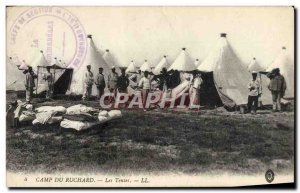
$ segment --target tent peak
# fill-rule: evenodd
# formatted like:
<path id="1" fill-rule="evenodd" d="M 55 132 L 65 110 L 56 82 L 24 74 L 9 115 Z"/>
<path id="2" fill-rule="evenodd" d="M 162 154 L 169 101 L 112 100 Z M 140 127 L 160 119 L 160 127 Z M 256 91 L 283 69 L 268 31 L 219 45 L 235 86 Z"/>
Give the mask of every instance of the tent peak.
<path id="1" fill-rule="evenodd" d="M 40 53 L 43 53 L 43 50 L 40 50 Z"/>
<path id="2" fill-rule="evenodd" d="M 109 49 L 106 49 L 106 52 L 109 52 Z"/>
<path id="3" fill-rule="evenodd" d="M 130 61 L 133 62 L 133 60 Z"/>
<path id="4" fill-rule="evenodd" d="M 286 47 L 284 46 L 281 48 L 284 50 L 286 50 Z"/>
<path id="5" fill-rule="evenodd" d="M 227 34 L 226 33 L 222 33 L 221 32 L 220 37 L 224 37 L 225 39 L 227 36 Z"/>
<path id="6" fill-rule="evenodd" d="M 90 34 L 88 34 L 87 37 L 88 38 L 92 39 L 92 35 Z"/>
<path id="7" fill-rule="evenodd" d="M 165 58 L 168 56 L 164 55 L 164 59 Z"/>
<path id="8" fill-rule="evenodd" d="M 144 61 L 147 62 L 147 60 Z"/>
<path id="9" fill-rule="evenodd" d="M 187 49 L 185 47 L 181 49 L 184 51 Z"/>
<path id="10" fill-rule="evenodd" d="M 13 57 L 9 57 L 10 61 L 12 58 Z"/>
<path id="11" fill-rule="evenodd" d="M 199 59 L 196 59 L 196 61 L 199 61 Z"/>
<path id="12" fill-rule="evenodd" d="M 255 56 L 254 58 L 253 56 L 253 60 L 256 60 Z"/>

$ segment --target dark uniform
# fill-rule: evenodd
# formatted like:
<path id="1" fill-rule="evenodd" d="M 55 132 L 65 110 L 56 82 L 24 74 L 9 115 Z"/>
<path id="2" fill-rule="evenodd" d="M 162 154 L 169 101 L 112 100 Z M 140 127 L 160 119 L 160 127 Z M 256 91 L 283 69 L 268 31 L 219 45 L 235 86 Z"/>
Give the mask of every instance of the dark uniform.
<path id="1" fill-rule="evenodd" d="M 125 75 L 120 75 L 122 76 L 118 77 L 117 83 L 118 91 L 121 93 L 127 93 L 127 88 L 129 85 L 129 80 L 127 76 Z"/>
<path id="2" fill-rule="evenodd" d="M 103 94 L 104 94 L 104 90 L 106 86 L 104 75 L 101 73 L 102 74 L 98 73 L 98 75 L 97 75 L 95 84 L 96 84 L 98 91 L 98 98 L 100 99 Z"/>
<path id="3" fill-rule="evenodd" d="M 268 87 L 272 94 L 273 106 L 273 111 L 277 111 L 275 110 L 281 111 L 281 98 L 284 96 L 286 88 L 286 83 L 284 78 L 281 74 L 277 74 L 272 78 L 271 79 Z"/>

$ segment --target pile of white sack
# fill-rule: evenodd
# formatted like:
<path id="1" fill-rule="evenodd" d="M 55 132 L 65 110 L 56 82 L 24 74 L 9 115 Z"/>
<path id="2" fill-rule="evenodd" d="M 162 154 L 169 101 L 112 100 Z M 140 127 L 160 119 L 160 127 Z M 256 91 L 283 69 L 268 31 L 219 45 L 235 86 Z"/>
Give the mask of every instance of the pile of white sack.
<path id="1" fill-rule="evenodd" d="M 83 130 L 85 130 L 94 126 L 98 124 L 101 124 L 109 121 L 110 120 L 122 117 L 121 111 L 119 110 L 104 111 L 100 111 L 100 112 L 93 108 L 89 107 L 80 104 L 78 105 L 72 106 L 68 108 L 67 107 L 66 115 L 62 121 L 61 120 L 60 126 L 64 128 L 70 128 L 74 129 L 78 131 Z M 98 116 L 97 120 L 92 121 L 90 116 L 96 113 L 94 112 L 97 112 Z M 78 119 L 82 119 L 84 117 L 89 120 L 76 120 L 76 115 L 78 115 Z M 70 119 L 72 116 L 72 120 Z"/>
<path id="2" fill-rule="evenodd" d="M 14 111 L 13 110 L 14 118 L 17 119 L 21 122 L 31 121 L 35 119 L 35 112 L 33 110 L 33 106 L 32 104 L 28 104 L 19 100 L 17 101 L 17 105 Z"/>
<path id="3" fill-rule="evenodd" d="M 60 122 L 60 126 L 63 128 L 67 128 L 74 129 L 78 131 L 84 130 L 92 127 L 96 125 L 101 124 L 114 119 L 122 117 L 122 114 L 120 110 L 116 110 L 106 111 L 105 110 L 98 112 L 100 110 L 80 104 L 76 105 L 66 108 L 62 106 L 44 106 L 34 109 L 32 105 L 28 104 L 18 101 L 18 105 L 14 113 L 14 118 L 18 119 L 20 123 L 32 121 L 32 125 L 44 125 L 58 123 Z"/>
<path id="4" fill-rule="evenodd" d="M 62 106 L 43 106 L 35 109 L 36 113 L 36 118 L 33 120 L 32 124 L 34 125 L 41 124 L 51 124 L 60 122 L 63 118 L 62 115 L 66 112 L 66 108 Z"/>

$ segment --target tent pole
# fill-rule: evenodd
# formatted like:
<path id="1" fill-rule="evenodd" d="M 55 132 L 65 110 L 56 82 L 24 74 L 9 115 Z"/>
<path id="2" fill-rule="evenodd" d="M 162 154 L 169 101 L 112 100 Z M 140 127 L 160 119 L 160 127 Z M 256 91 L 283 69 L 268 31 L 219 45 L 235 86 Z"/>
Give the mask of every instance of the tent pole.
<path id="1" fill-rule="evenodd" d="M 38 89 L 39 75 L 39 66 L 37 66 L 37 81 L 36 92 L 36 96 L 38 93 Z"/>
<path id="2" fill-rule="evenodd" d="M 260 90 L 261 92 L 259 98 L 260 96 L 260 99 L 259 104 L 261 108 L 263 106 L 262 101 L 262 88 L 263 90 L 262 85 L 262 79 L 261 74 L 259 71 L 260 79 Z"/>
<path id="3" fill-rule="evenodd" d="M 260 81 L 261 85 L 260 83 L 261 90 L 261 94 L 262 92 L 262 82 L 261 73 L 259 73 L 260 75 Z"/>
<path id="4" fill-rule="evenodd" d="M 53 80 L 52 84 L 53 88 L 52 87 L 53 91 L 52 89 L 53 95 L 54 97 L 54 90 L 55 76 L 56 68 L 54 68 L 54 74 L 53 78 L 52 82 Z"/>

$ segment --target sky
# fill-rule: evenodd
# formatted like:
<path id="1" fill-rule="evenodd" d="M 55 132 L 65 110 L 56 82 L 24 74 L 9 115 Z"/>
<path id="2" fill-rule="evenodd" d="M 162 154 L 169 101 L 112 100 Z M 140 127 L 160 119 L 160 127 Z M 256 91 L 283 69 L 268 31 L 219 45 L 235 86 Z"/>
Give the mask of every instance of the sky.
<path id="1" fill-rule="evenodd" d="M 198 58 L 201 62 L 217 44 L 220 33 L 227 33 L 227 39 L 245 65 L 249 64 L 253 56 L 265 67 L 271 63 L 279 53 L 282 46 L 287 47 L 287 51 L 292 60 L 294 55 L 294 11 L 292 7 L 64 7 L 75 16 L 82 25 L 86 34 L 92 34 L 96 46 L 102 50 L 109 49 L 121 65 L 129 64 L 132 59 L 140 66 L 146 58 L 149 64 L 155 66 L 164 55 L 168 55 L 168 60 L 171 64 L 184 46 L 193 59 Z M 35 19 L 20 29 L 16 38 L 16 44 L 9 44 L 12 34 L 10 33 L 11 27 L 21 13 L 31 7 L 12 7 L 7 9 L 7 55 L 24 59 L 30 63 L 36 56 L 39 49 L 46 50 L 46 36 L 50 29 L 53 29 L 53 37 L 51 57 L 57 56 L 67 62 L 71 61 L 75 51 L 74 37 L 70 28 L 62 21 L 50 16 L 46 16 Z M 54 25 L 50 26 L 49 21 L 53 21 Z"/>

